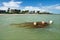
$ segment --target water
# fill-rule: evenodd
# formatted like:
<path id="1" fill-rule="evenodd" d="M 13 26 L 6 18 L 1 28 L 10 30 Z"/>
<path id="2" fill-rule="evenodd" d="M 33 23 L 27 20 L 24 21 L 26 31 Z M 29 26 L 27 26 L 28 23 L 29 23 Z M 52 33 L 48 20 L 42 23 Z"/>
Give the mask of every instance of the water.
<path id="1" fill-rule="evenodd" d="M 0 15 L 0 40 L 60 40 L 60 15 L 41 15 L 35 14 L 37 15 Z M 47 22 L 51 20 L 53 20 L 53 24 L 52 24 L 47 28 L 30 28 L 30 29 L 22 27 L 12 26 L 9 24 L 15 24 L 16 23 L 17 24 L 27 22 L 33 22 L 42 21 L 42 20 Z"/>

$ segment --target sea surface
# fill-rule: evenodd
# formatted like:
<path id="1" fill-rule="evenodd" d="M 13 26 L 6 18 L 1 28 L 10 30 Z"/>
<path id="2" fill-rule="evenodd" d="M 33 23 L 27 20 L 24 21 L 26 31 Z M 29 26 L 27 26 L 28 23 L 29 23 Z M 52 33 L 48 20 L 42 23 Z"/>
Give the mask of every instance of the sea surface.
<path id="1" fill-rule="evenodd" d="M 60 40 L 60 15 L 52 15 L 42 14 L 38 15 L 40 14 L 33 14 L 35 15 L 31 14 L 33 15 L 26 14 L 28 15 L 23 15 L 19 14 L 15 15 L 11 14 L 6 14 L 8 15 L 0 15 L 0 40 Z M 31 28 L 19 27 L 21 26 L 17 27 L 16 25 L 15 26 L 10 24 L 12 24 L 18 24 L 28 22 L 35 22 L 42 21 L 49 22 L 51 19 L 53 22 L 54 23 L 50 25 L 46 28 Z"/>

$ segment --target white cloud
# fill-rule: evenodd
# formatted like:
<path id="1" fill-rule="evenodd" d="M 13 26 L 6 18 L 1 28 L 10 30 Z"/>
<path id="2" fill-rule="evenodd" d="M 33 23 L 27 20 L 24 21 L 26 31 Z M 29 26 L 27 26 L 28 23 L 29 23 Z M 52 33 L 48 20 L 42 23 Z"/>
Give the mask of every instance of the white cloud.
<path id="1" fill-rule="evenodd" d="M 21 7 L 18 5 L 22 3 L 21 2 L 17 2 L 11 1 L 9 2 L 3 2 L 3 5 L 7 7 Z"/>
<path id="2" fill-rule="evenodd" d="M 60 4 L 58 4 L 47 6 L 41 6 L 42 4 L 39 6 L 41 7 L 37 7 L 29 6 L 24 7 L 23 11 L 24 10 L 28 10 L 33 11 L 33 10 L 43 12 L 51 12 L 52 14 L 52 10 L 55 10 L 58 9 L 56 10 L 60 9 L 60 5 L 59 7 Z"/>
<path id="3" fill-rule="evenodd" d="M 7 10 L 9 8 L 2 6 L 1 5 L 0 10 Z"/>
<path id="4" fill-rule="evenodd" d="M 7 10 L 7 8 L 16 9 L 20 8 L 20 4 L 23 2 L 15 2 L 11 0 L 10 2 L 3 2 L 2 5 L 4 5 L 0 7 L 0 9 L 5 10 Z"/>
<path id="5" fill-rule="evenodd" d="M 39 7 L 37 7 L 27 6 L 22 10 L 31 10 L 29 11 L 36 10 L 34 11 L 39 10 L 40 10 Z"/>
<path id="6" fill-rule="evenodd" d="M 23 10 L 35 11 L 42 11 L 40 12 L 44 11 L 45 11 L 45 10 L 38 7 L 28 6 L 26 6 Z"/>
<path id="7" fill-rule="evenodd" d="M 60 6 L 58 6 L 55 8 L 60 10 Z"/>

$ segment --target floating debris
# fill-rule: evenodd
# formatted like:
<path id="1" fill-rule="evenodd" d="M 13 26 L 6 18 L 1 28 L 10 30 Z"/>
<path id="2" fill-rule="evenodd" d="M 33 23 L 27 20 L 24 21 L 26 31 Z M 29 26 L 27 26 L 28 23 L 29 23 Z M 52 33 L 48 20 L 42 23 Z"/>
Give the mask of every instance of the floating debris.
<path id="1" fill-rule="evenodd" d="M 28 22 L 17 24 L 10 24 L 13 25 L 20 27 L 24 27 L 35 28 L 44 28 L 50 25 L 49 23 L 43 21 L 41 22 Z"/>

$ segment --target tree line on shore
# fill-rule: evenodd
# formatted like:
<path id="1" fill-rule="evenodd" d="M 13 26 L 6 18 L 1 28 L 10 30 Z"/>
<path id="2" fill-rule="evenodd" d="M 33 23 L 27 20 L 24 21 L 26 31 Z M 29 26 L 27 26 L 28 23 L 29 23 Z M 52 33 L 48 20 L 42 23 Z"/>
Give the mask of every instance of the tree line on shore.
<path id="1" fill-rule="evenodd" d="M 0 14 L 51 14 L 53 13 L 46 12 L 34 11 L 25 10 L 13 9 L 8 8 L 7 12 L 6 10 L 0 10 Z"/>

